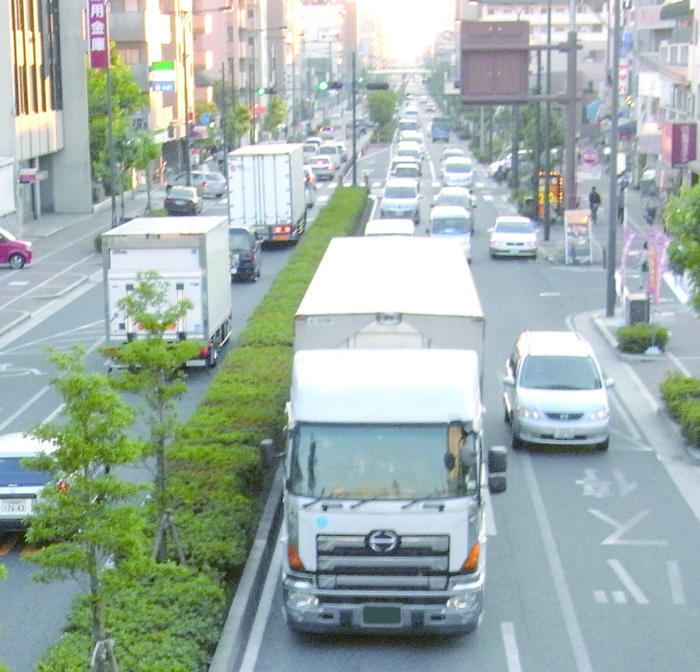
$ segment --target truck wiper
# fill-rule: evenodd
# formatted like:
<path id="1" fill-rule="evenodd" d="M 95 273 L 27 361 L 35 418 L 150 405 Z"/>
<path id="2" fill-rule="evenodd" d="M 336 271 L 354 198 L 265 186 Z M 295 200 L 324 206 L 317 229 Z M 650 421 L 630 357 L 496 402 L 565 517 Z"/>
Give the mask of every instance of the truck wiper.
<path id="1" fill-rule="evenodd" d="M 310 501 L 302 505 L 302 508 L 305 509 L 325 498 L 325 488 L 324 488 L 319 496 L 315 497 Z"/>
<path id="2" fill-rule="evenodd" d="M 425 507 L 434 508 L 438 509 L 440 512 L 444 511 L 445 503 L 441 501 L 433 502 L 433 498 L 429 497 L 422 498 L 417 498 L 413 499 L 406 503 L 400 507 L 404 510 L 418 503 L 423 503 Z"/>

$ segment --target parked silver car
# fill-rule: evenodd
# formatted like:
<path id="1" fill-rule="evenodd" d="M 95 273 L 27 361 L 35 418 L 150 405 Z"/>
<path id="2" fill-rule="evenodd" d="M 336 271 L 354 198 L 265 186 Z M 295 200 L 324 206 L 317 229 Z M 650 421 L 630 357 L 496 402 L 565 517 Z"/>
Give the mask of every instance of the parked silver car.
<path id="1" fill-rule="evenodd" d="M 0 437 L 0 530 L 19 530 L 24 529 L 43 488 L 50 482 L 52 477 L 49 472 L 37 471 L 24 465 L 25 458 L 35 457 L 43 452 L 52 452 L 54 445 L 20 433 L 10 433 Z"/>
<path id="2" fill-rule="evenodd" d="M 527 331 L 520 335 L 512 352 L 506 362 L 506 373 L 503 383 L 504 417 L 511 425 L 512 447 L 518 448 L 525 444 L 560 446 L 589 446 L 604 450 L 608 449 L 610 410 L 607 390 L 614 385 L 613 380 L 605 377 L 590 345 L 579 333 L 567 331 Z"/>
<path id="3" fill-rule="evenodd" d="M 215 171 L 196 171 L 191 171 L 191 179 L 190 186 L 195 186 L 202 197 L 213 197 L 220 198 L 227 192 L 226 179 L 224 175 Z M 175 178 L 172 182 L 168 184 L 168 190 L 173 186 L 187 186 L 187 173 L 182 173 Z"/>

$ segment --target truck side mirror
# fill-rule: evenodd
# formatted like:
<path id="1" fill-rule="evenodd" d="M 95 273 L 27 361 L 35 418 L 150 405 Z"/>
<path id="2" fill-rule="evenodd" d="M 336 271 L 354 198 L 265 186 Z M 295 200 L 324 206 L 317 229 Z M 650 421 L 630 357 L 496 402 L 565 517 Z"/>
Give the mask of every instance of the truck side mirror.
<path id="1" fill-rule="evenodd" d="M 496 494 L 500 493 L 505 492 L 507 488 L 506 477 L 502 475 L 496 475 L 494 476 L 489 476 L 488 480 L 489 490 L 492 494 Z"/>
<path id="2" fill-rule="evenodd" d="M 507 453 L 505 447 L 501 446 L 492 446 L 488 452 L 488 468 L 490 473 L 501 473 L 506 471 L 507 465 Z"/>
<path id="3" fill-rule="evenodd" d="M 264 467 L 273 466 L 277 459 L 283 456 L 283 453 L 277 452 L 275 451 L 274 440 L 267 438 L 269 439 L 263 439 L 260 443 L 260 449 L 261 459 Z"/>

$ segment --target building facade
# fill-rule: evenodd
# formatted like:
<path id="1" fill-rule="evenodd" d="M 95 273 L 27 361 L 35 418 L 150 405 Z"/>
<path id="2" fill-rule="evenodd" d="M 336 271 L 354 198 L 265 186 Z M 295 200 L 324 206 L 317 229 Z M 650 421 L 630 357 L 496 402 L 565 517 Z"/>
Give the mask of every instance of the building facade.
<path id="1" fill-rule="evenodd" d="M 0 52 L 0 97 L 7 102 L 0 118 L 0 225 L 14 233 L 21 233 L 23 221 L 40 219 L 42 212 L 85 213 L 92 210 L 85 61 L 86 45 L 82 29 L 85 5 L 81 0 L 8 0 L 5 11 L 0 11 L 0 32 L 7 47 Z"/>

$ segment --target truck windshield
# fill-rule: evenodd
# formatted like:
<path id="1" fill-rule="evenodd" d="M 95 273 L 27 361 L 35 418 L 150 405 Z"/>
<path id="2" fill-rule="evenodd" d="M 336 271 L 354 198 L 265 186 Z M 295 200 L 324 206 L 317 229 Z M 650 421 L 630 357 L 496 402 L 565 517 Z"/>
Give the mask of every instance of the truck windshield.
<path id="1" fill-rule="evenodd" d="M 288 487 L 294 494 L 314 497 L 348 499 L 425 499 L 464 496 L 475 489 L 477 472 L 473 435 L 465 435 L 460 431 L 458 440 L 449 440 L 454 430 L 446 426 L 356 425 L 319 425 L 305 424 L 297 427 L 292 438 Z M 460 447 L 462 459 L 466 453 L 473 456 L 468 466 L 460 458 Z M 464 451 L 465 439 L 468 450 Z"/>

